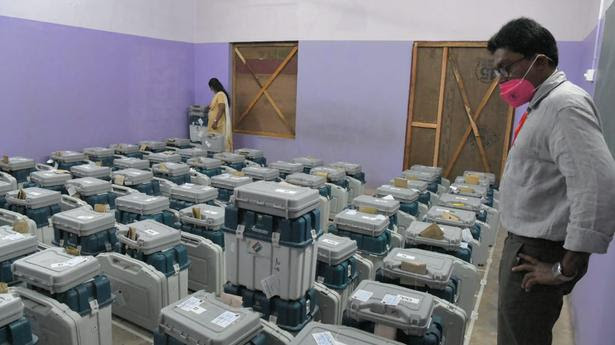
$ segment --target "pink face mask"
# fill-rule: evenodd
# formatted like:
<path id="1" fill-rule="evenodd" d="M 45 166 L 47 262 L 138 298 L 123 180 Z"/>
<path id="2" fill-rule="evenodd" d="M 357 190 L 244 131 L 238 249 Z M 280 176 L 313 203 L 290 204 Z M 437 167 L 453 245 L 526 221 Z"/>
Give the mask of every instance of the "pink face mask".
<path id="1" fill-rule="evenodd" d="M 502 83 L 499 85 L 500 91 L 500 97 L 507 103 L 513 107 L 518 107 L 530 101 L 535 94 L 536 88 L 531 82 L 525 79 L 525 78 L 538 58 L 537 56 L 523 76 L 522 78 L 515 78 Z"/>

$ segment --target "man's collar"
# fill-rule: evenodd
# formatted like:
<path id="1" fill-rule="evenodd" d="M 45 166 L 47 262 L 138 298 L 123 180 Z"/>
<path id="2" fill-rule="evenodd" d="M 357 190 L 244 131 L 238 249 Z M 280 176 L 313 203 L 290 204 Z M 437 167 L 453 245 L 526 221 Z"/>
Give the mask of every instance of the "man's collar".
<path id="1" fill-rule="evenodd" d="M 561 84 L 567 80 L 565 73 L 563 71 L 556 69 L 538 88 L 535 94 L 529 104 L 528 110 L 532 110 L 538 107 L 541 101 L 552 91 Z"/>

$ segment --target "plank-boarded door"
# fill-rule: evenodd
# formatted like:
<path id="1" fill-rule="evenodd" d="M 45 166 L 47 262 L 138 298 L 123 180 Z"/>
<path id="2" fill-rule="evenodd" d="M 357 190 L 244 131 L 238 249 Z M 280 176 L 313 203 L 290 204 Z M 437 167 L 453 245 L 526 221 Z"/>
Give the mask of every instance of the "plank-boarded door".
<path id="1" fill-rule="evenodd" d="M 298 47 L 297 42 L 261 42 L 257 43 L 233 43 L 233 106 L 233 129 L 235 133 L 241 133 L 286 138 L 295 138 L 296 103 L 297 93 Z"/>
<path id="2" fill-rule="evenodd" d="M 465 170 L 488 171 L 500 176 L 508 153 L 514 110 L 501 100 L 498 95 L 497 81 L 492 66 L 492 60 L 484 42 L 415 42 L 413 48 L 411 85 L 404 162 L 405 169 L 414 164 L 433 165 L 443 167 L 445 177 L 452 178 L 462 175 Z"/>

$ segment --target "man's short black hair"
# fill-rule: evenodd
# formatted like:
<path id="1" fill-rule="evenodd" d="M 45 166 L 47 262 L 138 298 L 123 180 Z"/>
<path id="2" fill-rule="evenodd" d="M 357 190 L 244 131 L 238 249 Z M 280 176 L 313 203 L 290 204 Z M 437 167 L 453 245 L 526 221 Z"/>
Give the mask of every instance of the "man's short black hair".
<path id="1" fill-rule="evenodd" d="M 500 48 L 504 48 L 523 55 L 528 58 L 530 58 L 537 54 L 543 54 L 551 59 L 550 63 L 554 66 L 558 66 L 558 54 L 557 45 L 554 36 L 545 28 L 534 20 L 523 17 L 511 21 L 504 25 L 488 42 L 488 50 L 493 53 Z"/>

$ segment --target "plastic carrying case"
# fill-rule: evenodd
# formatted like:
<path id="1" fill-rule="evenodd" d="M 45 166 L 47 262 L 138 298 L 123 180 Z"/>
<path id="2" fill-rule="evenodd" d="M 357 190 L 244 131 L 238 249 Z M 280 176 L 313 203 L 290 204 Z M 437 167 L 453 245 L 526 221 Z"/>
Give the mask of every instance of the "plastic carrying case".
<path id="1" fill-rule="evenodd" d="M 95 164 L 84 164 L 86 165 L 75 166 L 71 167 L 71 171 L 72 175 L 76 178 L 82 178 L 87 177 L 96 178 L 109 181 L 111 178 L 111 168 L 108 166 L 99 166 Z"/>
<path id="2" fill-rule="evenodd" d="M 278 179 L 280 174 L 278 170 L 273 168 L 261 167 L 252 166 L 250 167 L 245 167 L 242 171 L 243 173 L 252 178 L 256 181 L 262 180 L 267 181 L 274 181 Z"/>
<path id="3" fill-rule="evenodd" d="M 85 148 L 84 153 L 88 158 L 89 160 L 94 162 L 98 165 L 107 167 L 111 167 L 113 162 L 114 156 L 114 150 L 110 148 L 100 147 L 93 147 L 89 148 Z"/>
<path id="4" fill-rule="evenodd" d="M 170 181 L 178 185 L 190 182 L 190 169 L 189 165 L 182 163 L 176 163 L 169 162 L 165 163 L 154 164 L 152 168 L 153 175 Z"/>
<path id="5" fill-rule="evenodd" d="M 147 140 L 145 141 L 140 141 L 138 142 L 140 151 L 147 151 L 155 153 L 164 152 L 166 149 L 166 143 L 161 141 L 157 141 Z"/>
<path id="6" fill-rule="evenodd" d="M 10 292 L 0 294 L 0 344 L 17 345 L 33 345 L 38 342 L 38 338 L 32 334 L 31 324 L 24 316 L 24 305 L 19 297 Z"/>
<path id="7" fill-rule="evenodd" d="M 120 245 L 117 236 L 117 230 L 115 226 L 115 216 L 111 213 L 102 213 L 96 212 L 84 207 L 58 213 L 52 217 L 52 222 L 54 229 L 54 239 L 52 243 L 57 246 L 64 247 L 71 247 L 79 249 L 80 253 L 84 255 L 97 255 L 103 252 L 119 251 Z"/>
<path id="8" fill-rule="evenodd" d="M 256 212 L 263 213 L 288 219 L 297 218 L 319 207 L 319 201 L 318 192 L 311 189 L 273 182 L 262 181 L 252 183 L 237 187 L 234 191 L 235 205 L 239 208 Z"/>
<path id="9" fill-rule="evenodd" d="M 376 213 L 381 214 L 389 218 L 389 229 L 394 230 L 397 225 L 397 213 L 400 208 L 400 202 L 396 200 L 387 199 L 375 197 L 367 195 L 362 195 L 355 198 L 352 202 L 354 208 L 359 210 L 364 209 L 372 209 L 376 211 Z"/>
<path id="10" fill-rule="evenodd" d="M 162 309 L 161 313 L 159 330 L 154 334 L 154 345 L 177 345 L 181 344 L 192 345 L 230 345 L 234 344 L 243 345 L 266 345 L 259 314 L 251 309 L 232 307 L 219 300 L 215 295 L 204 291 L 199 291 Z"/>
<path id="11" fill-rule="evenodd" d="M 100 273 L 100 266 L 95 257 L 89 256 L 74 256 L 66 253 L 63 248 L 51 247 L 18 260 L 13 263 L 13 275 L 27 284 L 29 288 L 68 306 L 72 310 L 83 317 L 99 312 L 99 310 L 111 305 L 113 301 L 109 279 Z"/>
<path id="12" fill-rule="evenodd" d="M 160 195 L 160 186 L 159 182 L 153 179 L 153 173 L 150 171 L 130 168 L 114 171 L 112 174 L 114 184 L 122 186 L 126 186 L 137 190 L 142 193 L 156 196 Z"/>
<path id="13" fill-rule="evenodd" d="M 211 186 L 217 188 L 218 188 L 218 200 L 225 202 L 229 202 L 234 192 L 234 189 L 240 186 L 252 183 L 252 178 L 245 176 L 238 175 L 227 173 L 218 175 L 211 177 Z"/>
<path id="14" fill-rule="evenodd" d="M 115 170 L 130 169 L 128 168 L 143 170 L 147 170 L 150 168 L 150 164 L 148 160 L 138 158 L 134 157 L 128 157 L 124 158 L 118 158 L 113 161 L 113 169 Z"/>
<path id="15" fill-rule="evenodd" d="M 382 198 L 389 195 L 400 202 L 400 210 L 410 215 L 417 217 L 419 214 L 419 202 L 418 204 L 419 195 L 418 191 L 406 188 L 402 188 L 389 185 L 383 185 L 377 188 L 377 196 Z"/>
<path id="16" fill-rule="evenodd" d="M 303 169 L 304 173 L 309 174 L 312 168 L 318 167 L 323 165 L 325 163 L 321 159 L 310 156 L 305 156 L 303 157 L 299 157 L 292 160 L 293 163 L 298 163 L 303 165 Z"/>
<path id="17" fill-rule="evenodd" d="M 133 193 L 116 199 L 116 207 L 115 214 L 117 223 L 128 224 L 143 220 L 154 220 L 161 223 L 175 228 L 179 228 L 179 221 L 174 213 L 169 209 L 170 203 L 169 198 L 158 196 L 151 196 L 140 193 Z"/>
<path id="18" fill-rule="evenodd" d="M 329 231 L 339 236 L 348 237 L 356 241 L 360 251 L 367 254 L 384 257 L 389 252 L 390 246 L 390 233 L 386 231 L 389 224 L 388 218 L 379 214 L 375 215 L 357 211 L 358 210 L 348 209 L 336 215 L 334 220 L 334 224 Z"/>
<path id="19" fill-rule="evenodd" d="M 145 158 L 149 161 L 151 165 L 162 163 L 181 163 L 181 156 L 173 151 L 165 151 L 161 152 L 156 152 L 148 154 Z"/>
<path id="20" fill-rule="evenodd" d="M 340 345 L 344 344 L 361 345 L 402 345 L 402 343 L 388 339 L 351 327 L 313 322 L 307 325 L 295 338 L 290 344 L 293 345 Z"/>
<path id="21" fill-rule="evenodd" d="M 310 322 L 319 311 L 319 302 L 317 292 L 311 287 L 301 298 L 294 300 L 285 300 L 278 297 L 269 298 L 261 291 L 247 289 L 243 287 L 226 283 L 225 288 L 225 293 L 241 296 L 243 300 L 242 307 L 252 308 L 261 314 L 263 319 L 267 320 L 275 324 L 283 330 L 294 334 L 297 333 Z"/>
<path id="22" fill-rule="evenodd" d="M 322 176 L 326 178 L 328 182 L 339 186 L 343 188 L 348 189 L 349 185 L 346 176 L 345 170 L 340 168 L 319 166 L 311 169 L 310 172 L 311 175 Z"/>
<path id="23" fill-rule="evenodd" d="M 205 157 L 199 157 L 195 158 L 191 158 L 187 160 L 187 164 L 188 164 L 193 168 L 197 170 L 197 172 L 207 175 L 208 177 L 212 177 L 223 173 L 222 168 L 223 162 L 217 159 Z"/>
<path id="24" fill-rule="evenodd" d="M 441 176 L 436 172 L 423 171 L 411 170 L 407 170 L 402 172 L 402 176 L 407 179 L 412 180 L 418 180 L 428 182 L 429 184 L 428 190 L 431 192 L 436 193 L 438 192 L 438 185 L 441 181 Z"/>
<path id="25" fill-rule="evenodd" d="M 441 206 L 459 209 L 474 212 L 477 220 L 483 222 L 487 222 L 487 211 L 482 208 L 482 200 L 478 198 L 471 197 L 448 193 L 442 193 L 439 198 L 439 205 Z"/>
<path id="26" fill-rule="evenodd" d="M 384 266 L 379 280 L 383 282 L 402 286 L 415 290 L 427 292 L 435 296 L 443 299 L 454 304 L 457 300 L 457 290 L 458 280 L 452 276 L 453 268 L 453 262 L 452 258 L 446 255 L 413 249 L 408 249 L 394 248 L 384 260 Z"/>
<path id="27" fill-rule="evenodd" d="M 300 173 L 303 172 L 303 166 L 302 164 L 283 161 L 278 161 L 270 163 L 269 162 L 269 167 L 278 170 L 280 174 L 280 178 L 284 179 L 289 175 L 296 173 Z"/>
<path id="28" fill-rule="evenodd" d="M 110 148 L 114 150 L 115 154 L 124 156 L 130 158 L 135 158 L 142 159 L 144 155 L 140 151 L 138 145 L 121 143 L 122 144 L 114 144 L 110 145 Z"/>
<path id="29" fill-rule="evenodd" d="M 476 266 L 449 255 L 415 248 L 407 249 L 396 248 L 392 250 L 385 260 L 385 265 L 379 280 L 386 283 L 390 283 L 429 293 L 444 300 L 457 305 L 465 311 L 466 315 L 472 315 L 476 303 L 481 277 Z"/>
<path id="30" fill-rule="evenodd" d="M 38 229 L 49 225 L 49 218 L 55 214 L 61 211 L 60 205 L 61 195 L 59 192 L 33 187 L 31 188 L 27 188 L 22 190 L 25 194 L 25 200 L 18 197 L 19 191 L 12 191 L 6 194 L 7 208 L 11 211 L 24 215 L 36 222 Z"/>
<path id="31" fill-rule="evenodd" d="M 56 164 L 58 169 L 69 170 L 73 166 L 86 164 L 87 159 L 86 155 L 80 152 L 70 151 L 55 151 L 50 156 L 51 160 Z"/>
<path id="32" fill-rule="evenodd" d="M 98 205 L 109 205 L 109 209 L 114 209 L 116 196 L 113 192 L 113 187 L 110 181 L 89 177 L 84 178 L 80 178 L 67 181 L 66 186 L 69 195 L 73 195 L 78 194 L 78 197 L 94 208 Z"/>
<path id="33" fill-rule="evenodd" d="M 136 239 L 129 238 L 127 232 L 120 232 L 118 237 L 121 243 L 121 253 L 125 254 L 136 259 L 147 263 L 166 275 L 168 277 L 183 271 L 187 270 L 190 264 L 186 249 L 181 243 L 181 233 L 177 230 L 155 221 L 151 220 L 144 220 L 127 225 L 136 231 Z"/>
<path id="34" fill-rule="evenodd" d="M 17 181 L 17 183 L 21 183 L 26 182 L 28 177 L 31 173 L 35 171 L 35 167 L 36 163 L 33 159 L 22 157 L 12 157 L 4 156 L 0 161 L 0 169 L 5 172 L 6 172 L 13 176 Z"/>
<path id="35" fill-rule="evenodd" d="M 223 248 L 225 247 L 224 237 L 224 233 L 222 230 L 225 220 L 225 209 L 221 207 L 213 206 L 205 204 L 196 204 L 196 205 L 180 210 L 181 230 L 193 234 L 206 238 Z"/>
<path id="36" fill-rule="evenodd" d="M 11 266 L 14 261 L 31 254 L 37 251 L 38 241 L 36 236 L 28 233 L 21 233 L 14 231 L 13 227 L 7 225 L 3 226 L 0 226 L 0 282 L 4 282 L 8 284 L 16 283 L 17 281 L 13 276 Z"/>
<path id="37" fill-rule="evenodd" d="M 223 248 L 204 237 L 185 232 L 181 232 L 181 241 L 187 250 L 191 264 L 188 270 L 188 289 L 192 291 L 204 290 L 219 295 L 223 292 L 223 287 L 225 283 L 225 276 L 224 253 Z"/>
<path id="38" fill-rule="evenodd" d="M 327 181 L 326 177 L 322 176 L 314 175 L 303 173 L 294 173 L 286 176 L 285 182 L 298 186 L 310 188 L 318 190 L 320 195 L 329 199 L 331 198 L 331 187 L 326 183 Z"/>
<path id="39" fill-rule="evenodd" d="M 195 147 L 189 147 L 191 148 L 186 148 L 180 149 L 176 152 L 182 157 L 182 162 L 186 163 L 189 159 L 201 157 L 207 157 L 207 151 L 203 149 Z"/>
<path id="40" fill-rule="evenodd" d="M 440 345 L 445 339 L 447 344 L 459 344 L 463 343 L 465 332 L 466 315 L 464 311 L 453 305 L 426 293 L 394 285 L 366 280 L 361 282 L 355 291 L 350 301 L 343 321 L 344 325 L 355 327 L 372 333 L 379 334 L 406 344 Z"/>
<path id="41" fill-rule="evenodd" d="M 481 229 L 480 225 L 476 223 L 477 220 L 475 212 L 440 206 L 435 206 L 430 208 L 425 217 L 425 221 L 432 222 L 440 224 L 453 226 L 470 229 L 472 235 L 475 240 L 480 240 L 481 236 Z"/>
<path id="42" fill-rule="evenodd" d="M 65 183 L 72 178 L 71 174 L 67 171 L 55 170 L 49 170 L 45 171 L 37 171 L 33 172 L 30 176 L 30 184 L 24 184 L 24 186 L 31 187 L 38 187 L 51 190 L 57 191 L 63 194 L 67 193 L 65 186 Z"/>
<path id="43" fill-rule="evenodd" d="M 454 182 L 449 188 L 448 192 L 452 194 L 466 196 L 471 197 L 480 198 L 482 202 L 488 206 L 493 207 L 494 203 L 494 195 L 493 191 L 487 187 L 478 185 L 472 185 L 464 183 L 460 183 Z"/>
<path id="44" fill-rule="evenodd" d="M 214 200 L 218 197 L 218 190 L 212 187 L 188 183 L 176 186 L 173 186 L 170 191 L 170 200 L 172 209 L 179 210 L 192 206 L 196 204 L 207 203 L 213 204 Z"/>
<path id="45" fill-rule="evenodd" d="M 443 231 L 443 237 L 440 239 L 422 236 L 421 234 L 429 228 L 435 225 L 432 223 L 416 221 L 410 224 L 405 233 L 405 246 L 409 248 L 417 248 L 451 255 L 470 263 L 472 258 L 472 247 L 463 241 L 462 229 L 457 227 L 442 225 L 437 225 L 439 229 Z"/>
<path id="46" fill-rule="evenodd" d="M 365 185 L 366 181 L 365 174 L 362 169 L 361 165 L 355 163 L 351 163 L 339 161 L 340 162 L 335 162 L 327 165 L 332 167 L 344 169 L 347 175 L 354 178 L 358 180 Z"/>
<path id="47" fill-rule="evenodd" d="M 245 156 L 228 152 L 222 152 L 214 154 L 213 158 L 218 159 L 224 162 L 224 165 L 228 166 L 240 172 L 245 166 Z"/>
<path id="48" fill-rule="evenodd" d="M 242 155 L 246 157 L 246 159 L 258 164 L 263 167 L 267 165 L 267 161 L 262 150 L 246 148 L 240 148 L 242 149 L 237 149 L 234 153 Z"/>
<path id="49" fill-rule="evenodd" d="M 182 149 L 190 148 L 191 144 L 190 139 L 186 138 L 168 138 L 166 141 L 166 145 L 170 147 L 174 147 Z"/>
<path id="50" fill-rule="evenodd" d="M 344 290 L 358 278 L 358 271 L 356 261 L 354 255 L 358 249 L 356 241 L 346 237 L 342 237 L 327 233 L 320 237 L 318 241 L 318 252 L 316 274 L 316 281 L 323 284 L 329 288 L 339 291 Z"/>

